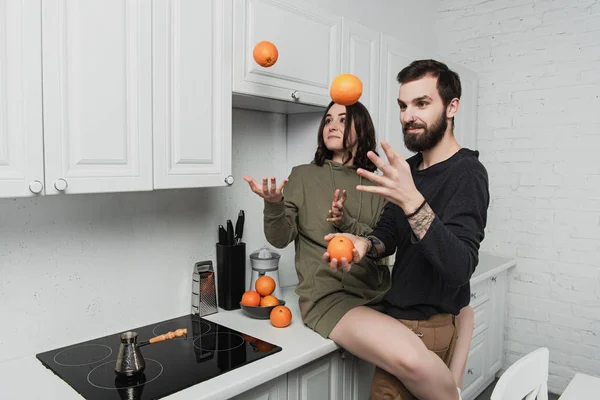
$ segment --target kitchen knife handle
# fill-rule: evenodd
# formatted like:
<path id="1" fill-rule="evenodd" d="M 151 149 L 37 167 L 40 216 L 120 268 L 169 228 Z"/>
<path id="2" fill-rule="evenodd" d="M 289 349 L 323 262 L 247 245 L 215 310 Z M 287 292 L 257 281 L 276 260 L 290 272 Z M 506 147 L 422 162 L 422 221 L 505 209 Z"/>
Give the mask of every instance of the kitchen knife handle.
<path id="1" fill-rule="evenodd" d="M 227 233 L 225 229 L 222 225 L 219 225 L 219 244 L 225 245 L 229 243 L 227 243 L 228 238 L 227 237 Z"/>
<path id="2" fill-rule="evenodd" d="M 227 245 L 234 245 L 234 230 L 233 225 L 231 220 L 227 220 Z"/>

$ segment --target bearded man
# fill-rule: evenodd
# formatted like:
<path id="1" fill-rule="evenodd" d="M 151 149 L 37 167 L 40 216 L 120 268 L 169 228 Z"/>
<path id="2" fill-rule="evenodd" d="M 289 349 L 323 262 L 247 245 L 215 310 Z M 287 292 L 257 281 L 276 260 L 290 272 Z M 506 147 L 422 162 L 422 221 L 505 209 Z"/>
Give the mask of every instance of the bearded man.
<path id="1" fill-rule="evenodd" d="M 421 338 L 429 350 L 435 353 L 449 366 L 456 341 L 456 325 L 455 318 L 470 301 L 470 279 L 478 263 L 479 248 L 484 237 L 489 201 L 489 188 L 487 171 L 478 158 L 478 151 L 461 147 L 454 137 L 454 117 L 458 110 L 461 93 L 460 77 L 443 63 L 433 60 L 417 60 L 397 74 L 400 85 L 398 100 L 400 119 L 406 147 L 417 154 L 406 160 L 386 143 L 381 142 L 389 164 L 384 163 L 375 153 L 369 152 L 368 156 L 382 172 L 382 176 L 359 168 L 358 174 L 378 184 L 377 186 L 358 186 L 356 190 L 380 194 L 389 201 L 374 229 L 366 238 L 343 233 L 326 235 L 326 241 L 340 234 L 351 238 L 355 245 L 353 260 L 332 260 L 326 252 L 323 257 L 333 270 L 341 267 L 347 270 L 364 257 L 379 258 L 396 253 L 392 277 L 392 285 L 383 302 L 383 312 L 400 321 Z M 372 383 L 370 399 L 411 399 L 415 398 L 397 378 L 383 369 L 377 367 Z M 345 341 L 351 342 L 358 338 L 348 335 L 335 341 L 343 347 Z M 382 331 L 370 333 L 376 338 L 391 337 Z M 376 346 L 395 346 L 387 341 Z M 356 331 L 356 335 L 361 335 L 361 329 Z M 343 317 L 338 326 L 344 323 Z"/>

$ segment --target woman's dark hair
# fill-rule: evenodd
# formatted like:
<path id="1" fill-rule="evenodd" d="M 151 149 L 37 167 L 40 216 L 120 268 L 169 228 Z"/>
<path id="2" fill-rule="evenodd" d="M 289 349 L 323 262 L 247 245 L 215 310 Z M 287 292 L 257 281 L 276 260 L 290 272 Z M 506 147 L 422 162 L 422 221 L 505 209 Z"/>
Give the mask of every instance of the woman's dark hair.
<path id="1" fill-rule="evenodd" d="M 449 69 L 447 65 L 435 60 L 427 59 L 425 60 L 418 60 L 414 61 L 409 65 L 400 71 L 397 76 L 397 81 L 401 84 L 410 82 L 421 79 L 425 76 L 431 76 L 437 78 L 437 89 L 445 108 L 455 98 L 460 99 L 462 89 L 459 75 L 455 72 Z M 454 127 L 454 117 L 452 121 Z"/>
<path id="2" fill-rule="evenodd" d="M 362 103 L 357 102 L 352 105 L 346 107 L 346 119 L 344 131 L 343 147 L 346 152 L 346 156 L 344 160 L 344 165 L 353 159 L 352 151 L 348 147 L 349 136 L 353 121 L 356 133 L 357 148 L 353 163 L 356 168 L 361 168 L 372 172 L 378 169 L 367 156 L 367 151 L 372 151 L 376 153 L 376 145 L 375 128 L 369 112 Z M 318 147 L 315 153 L 314 160 L 315 164 L 322 166 L 326 160 L 333 158 L 333 151 L 330 151 L 325 145 L 323 133 L 327 118 L 327 113 L 334 104 L 333 100 L 328 106 L 321 120 L 318 133 Z"/>

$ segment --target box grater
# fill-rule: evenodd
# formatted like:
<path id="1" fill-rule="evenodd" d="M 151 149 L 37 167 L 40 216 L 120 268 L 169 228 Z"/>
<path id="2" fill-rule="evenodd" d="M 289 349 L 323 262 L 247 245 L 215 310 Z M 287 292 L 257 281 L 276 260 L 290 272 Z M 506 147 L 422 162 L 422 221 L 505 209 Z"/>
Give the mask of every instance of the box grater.
<path id="1" fill-rule="evenodd" d="M 212 261 L 201 261 L 194 264 L 192 287 L 192 305 L 191 310 L 192 314 L 196 314 L 202 317 L 219 312 L 217 308 L 215 274 L 213 268 Z"/>

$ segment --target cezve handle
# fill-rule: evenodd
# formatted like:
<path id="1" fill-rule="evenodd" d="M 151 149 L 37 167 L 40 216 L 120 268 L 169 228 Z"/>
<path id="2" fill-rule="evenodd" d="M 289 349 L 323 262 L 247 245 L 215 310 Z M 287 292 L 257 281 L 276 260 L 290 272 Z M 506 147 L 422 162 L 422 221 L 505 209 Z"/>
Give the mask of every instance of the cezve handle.
<path id="1" fill-rule="evenodd" d="M 138 347 L 147 346 L 145 345 L 156 343 L 177 337 L 184 336 L 182 335 L 187 335 L 187 328 L 182 328 L 184 329 L 177 329 L 175 332 L 171 331 L 165 334 L 160 335 L 150 339 L 150 340 L 142 342 L 137 345 Z"/>
<path id="2" fill-rule="evenodd" d="M 175 332 L 171 331 L 165 334 L 160 335 L 150 339 L 149 342 L 150 344 L 159 342 L 175 338 L 176 337 L 180 337 L 184 335 L 187 335 L 187 328 L 182 328 L 184 329 L 177 329 Z"/>

